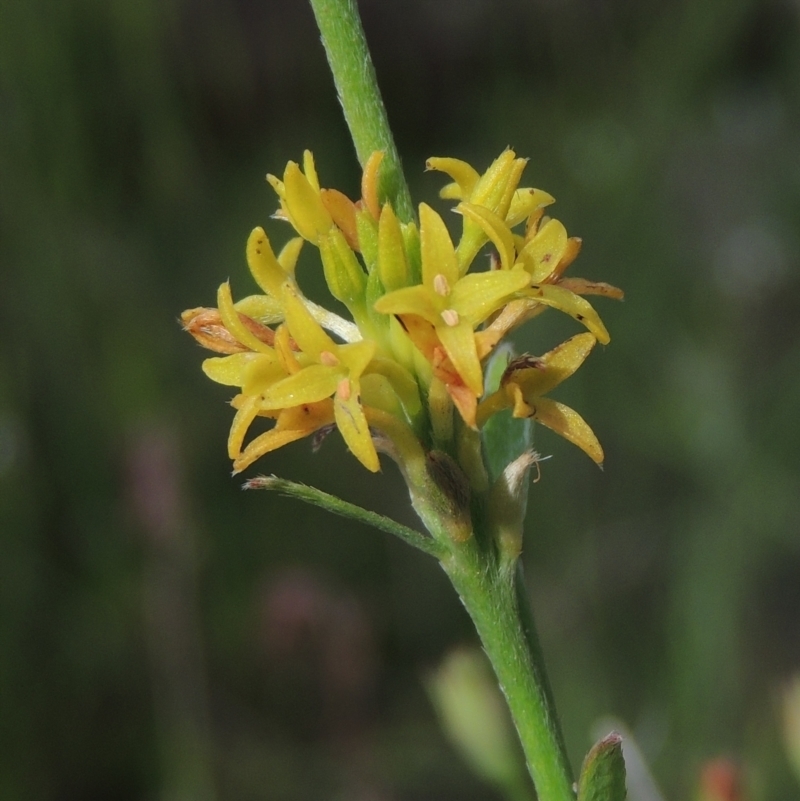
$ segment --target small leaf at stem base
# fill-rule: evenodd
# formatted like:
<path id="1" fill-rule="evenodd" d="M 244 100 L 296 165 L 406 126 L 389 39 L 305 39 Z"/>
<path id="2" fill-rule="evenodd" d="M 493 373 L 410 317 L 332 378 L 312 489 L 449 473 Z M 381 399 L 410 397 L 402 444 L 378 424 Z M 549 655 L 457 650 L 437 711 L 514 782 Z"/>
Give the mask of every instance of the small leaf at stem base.
<path id="1" fill-rule="evenodd" d="M 595 744 L 588 753 L 583 764 L 578 785 L 578 801 L 626 801 L 626 774 L 622 748 L 622 736 L 616 732 L 611 732 Z"/>

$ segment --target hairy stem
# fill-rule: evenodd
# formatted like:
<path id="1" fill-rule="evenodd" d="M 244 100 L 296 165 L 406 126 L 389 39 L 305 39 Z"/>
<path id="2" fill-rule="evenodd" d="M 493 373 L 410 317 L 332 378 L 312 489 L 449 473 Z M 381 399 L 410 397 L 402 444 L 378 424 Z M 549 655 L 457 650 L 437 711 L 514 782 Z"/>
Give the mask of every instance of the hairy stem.
<path id="1" fill-rule="evenodd" d="M 507 701 L 523 748 L 529 770 L 540 801 L 574 801 L 571 771 L 563 745 L 563 739 L 555 713 L 541 655 L 529 625 L 524 625 L 513 565 L 505 568 L 492 563 L 487 564 L 486 554 L 476 547 L 461 548 L 451 559 L 443 561 L 443 565 L 475 625 Z"/>

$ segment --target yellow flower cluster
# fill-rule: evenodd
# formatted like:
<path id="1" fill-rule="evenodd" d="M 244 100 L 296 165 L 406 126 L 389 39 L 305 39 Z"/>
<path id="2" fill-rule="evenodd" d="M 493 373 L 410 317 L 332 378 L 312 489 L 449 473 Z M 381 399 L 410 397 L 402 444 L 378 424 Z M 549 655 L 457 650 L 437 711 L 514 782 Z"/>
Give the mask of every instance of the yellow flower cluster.
<path id="1" fill-rule="evenodd" d="M 427 168 L 443 172 L 452 179 L 440 195 L 458 202 L 454 210 L 462 216 L 462 236 L 455 246 L 440 214 L 420 203 L 418 221 L 400 221 L 389 202 L 380 202 L 377 182 L 383 153 L 375 152 L 364 167 L 360 199 L 355 203 L 337 190 L 321 188 L 311 153 L 304 153 L 303 168 L 290 161 L 282 178 L 267 176 L 281 203 L 276 216 L 289 222 L 298 235 L 276 255 L 264 230 L 256 227 L 246 245 L 247 264 L 261 292 L 234 303 L 228 283 L 219 288 L 216 309 L 190 309 L 182 315 L 184 326 L 202 345 L 224 355 L 205 360 L 203 370 L 213 380 L 240 390 L 231 403 L 236 410 L 227 447 L 237 473 L 270 451 L 334 424 L 357 459 L 371 472 L 380 469 L 376 446 L 402 461 L 404 442 L 413 441 L 430 450 L 451 427 L 454 407 L 467 429 L 479 429 L 492 414 L 509 407 L 515 417 L 532 417 L 578 445 L 597 463 L 602 463 L 603 452 L 591 429 L 574 410 L 543 396 L 578 368 L 597 341 L 607 343 L 610 337 L 596 312 L 581 295 L 596 294 L 619 298 L 623 293 L 610 285 L 562 276 L 580 250 L 580 240 L 568 237 L 564 225 L 543 215 L 553 198 L 542 190 L 518 187 L 526 161 L 506 149 L 482 175 L 465 162 L 450 158 L 429 158 Z M 571 315 L 587 329 L 541 357 L 524 356 L 509 363 L 498 390 L 484 398 L 483 362 L 507 333 L 549 306 Z M 318 248 L 329 292 L 349 310 L 351 321 L 317 305 L 304 296 L 295 278 L 295 267 L 304 241 Z M 478 253 L 489 242 L 494 248 L 489 270 L 471 271 Z M 246 434 L 257 417 L 272 418 L 274 425 L 245 444 Z"/>

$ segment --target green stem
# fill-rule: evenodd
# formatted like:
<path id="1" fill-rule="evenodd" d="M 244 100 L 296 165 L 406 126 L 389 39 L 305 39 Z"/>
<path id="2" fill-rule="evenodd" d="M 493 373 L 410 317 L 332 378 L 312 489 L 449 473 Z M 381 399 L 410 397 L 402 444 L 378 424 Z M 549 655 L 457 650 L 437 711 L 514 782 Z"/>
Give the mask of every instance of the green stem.
<path id="1" fill-rule="evenodd" d="M 416 546 L 442 557 L 442 548 L 450 551 L 441 562 L 472 618 L 508 702 L 540 801 L 574 801 L 571 774 L 531 618 L 523 615 L 514 564 L 503 564 L 479 546 L 475 536 L 470 536 L 470 518 L 446 522 L 451 516 L 443 511 L 448 503 L 435 503 L 430 482 L 422 476 L 417 492 L 413 491 L 414 480 L 410 481 L 415 507 L 433 536 L 432 542 L 409 530 L 394 532 Z M 347 122 L 362 167 L 374 150 L 385 152 L 381 173 L 381 190 L 403 221 L 413 219 L 413 207 L 378 86 L 355 0 L 310 0 Z M 347 516 L 356 516 L 342 501 L 316 495 L 303 498 Z M 281 491 L 300 496 L 309 492 L 281 485 Z M 384 518 L 379 527 L 389 531 Z"/>
<path id="2" fill-rule="evenodd" d="M 521 561 L 519 561 L 515 573 L 515 583 L 517 607 L 519 611 L 519 616 L 532 658 L 545 703 L 548 718 L 554 722 L 554 731 L 562 757 L 562 762 L 566 767 L 568 778 L 572 776 L 567 753 L 566 746 L 556 709 L 554 696 L 547 673 L 543 654 L 527 590 Z"/>
<path id="3" fill-rule="evenodd" d="M 376 78 L 355 0 L 310 0 L 346 120 L 355 145 L 358 158 L 362 166 L 374 151 L 380 150 L 385 152 L 381 170 L 381 189 L 401 219 L 409 222 L 413 217 L 413 207 Z"/>
<path id="4" fill-rule="evenodd" d="M 487 563 L 486 553 L 479 549 L 473 538 L 442 563 L 475 625 L 508 703 L 525 755 L 530 773 L 540 801 L 575 801 L 571 771 L 564 748 L 559 724 L 554 711 L 542 660 L 531 624 L 523 624 L 513 564 L 505 567 Z"/>

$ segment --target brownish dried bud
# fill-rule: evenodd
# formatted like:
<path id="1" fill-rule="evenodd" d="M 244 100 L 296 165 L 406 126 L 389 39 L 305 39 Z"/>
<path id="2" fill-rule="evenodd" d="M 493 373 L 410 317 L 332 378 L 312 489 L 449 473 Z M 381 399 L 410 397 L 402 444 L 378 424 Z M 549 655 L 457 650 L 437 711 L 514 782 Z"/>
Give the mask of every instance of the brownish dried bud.
<path id="1" fill-rule="evenodd" d="M 215 352 L 228 355 L 250 350 L 238 342 L 223 324 L 219 311 L 215 308 L 198 307 L 184 311 L 181 316 L 181 320 L 184 330 L 191 334 L 200 345 Z M 266 344 L 273 346 L 275 335 L 272 329 L 239 312 L 239 317 L 241 321 L 253 335 Z"/>

